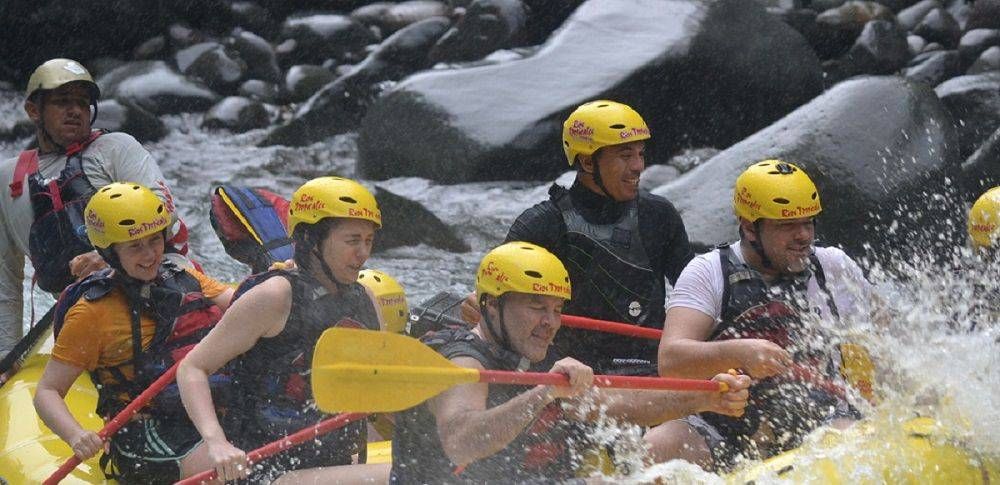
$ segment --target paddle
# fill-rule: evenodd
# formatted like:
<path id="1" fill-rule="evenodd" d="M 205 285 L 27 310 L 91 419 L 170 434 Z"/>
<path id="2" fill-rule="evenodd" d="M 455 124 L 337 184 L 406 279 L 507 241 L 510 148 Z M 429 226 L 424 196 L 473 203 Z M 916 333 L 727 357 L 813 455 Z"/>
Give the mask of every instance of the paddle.
<path id="1" fill-rule="evenodd" d="M 27 358 L 31 350 L 35 345 L 46 333 L 52 325 L 54 315 L 57 304 L 54 304 L 29 331 L 8 353 L 0 362 L 0 386 L 2 386 Z"/>
<path id="2" fill-rule="evenodd" d="M 315 425 L 303 429 L 295 433 L 256 449 L 247 454 L 250 464 L 258 462 L 273 455 L 340 428 L 348 424 L 365 418 L 368 414 L 356 413 L 354 414 L 341 414 L 325 420 Z M 207 470 L 175 483 L 174 485 L 195 485 L 217 478 L 216 470 Z"/>
<path id="3" fill-rule="evenodd" d="M 841 344 L 842 364 L 842 373 L 849 383 L 857 389 L 869 401 L 873 399 L 872 388 L 871 384 L 874 373 L 870 358 L 862 346 L 852 344 Z M 570 315 L 562 315 L 561 319 L 564 326 L 657 340 L 661 339 L 662 331 L 658 329 L 641 327 L 634 325 Z M 797 379 L 809 382 L 832 394 L 845 397 L 845 389 L 819 376 L 815 371 L 798 364 L 793 364 L 789 369 L 790 373 Z"/>
<path id="4" fill-rule="evenodd" d="M 313 393 L 318 407 L 326 412 L 395 412 L 415 406 L 455 385 L 480 382 L 499 384 L 534 385 L 570 385 L 566 375 L 554 373 L 521 372 L 481 370 L 460 367 L 415 339 L 393 333 L 341 328 L 334 328 L 326 330 L 318 342 L 314 353 L 311 378 Z M 725 392 L 727 388 L 726 384 L 713 381 L 666 378 L 619 376 L 595 376 L 595 386 L 611 388 Z"/>
<path id="5" fill-rule="evenodd" d="M 174 380 L 177 368 L 180 362 L 177 362 L 155 381 L 103 427 L 98 433 L 102 440 L 106 440 L 117 432 L 123 425 L 127 423 L 138 410 L 143 407 L 165 387 Z M 48 479 L 43 482 L 44 485 L 52 485 L 57 484 L 82 462 L 75 454 L 56 470 Z"/>

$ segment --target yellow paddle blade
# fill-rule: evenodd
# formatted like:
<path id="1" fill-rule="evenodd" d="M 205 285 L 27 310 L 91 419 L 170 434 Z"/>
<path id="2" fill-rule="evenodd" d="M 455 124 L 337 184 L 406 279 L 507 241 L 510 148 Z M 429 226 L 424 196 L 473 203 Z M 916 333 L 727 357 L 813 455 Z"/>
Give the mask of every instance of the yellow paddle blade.
<path id="1" fill-rule="evenodd" d="M 342 328 L 332 328 L 325 331 L 317 343 L 313 358 L 311 380 L 314 397 L 318 408 L 325 412 L 394 412 L 413 407 L 455 385 L 479 382 L 479 372 L 475 369 L 463 368 L 454 364 L 416 339 L 394 333 Z"/>
<path id="2" fill-rule="evenodd" d="M 858 344 L 846 343 L 840 344 L 841 361 L 841 374 L 850 385 L 859 391 L 862 396 L 868 401 L 873 402 L 875 398 L 873 384 L 874 384 L 875 370 L 874 365 L 866 348 Z"/>

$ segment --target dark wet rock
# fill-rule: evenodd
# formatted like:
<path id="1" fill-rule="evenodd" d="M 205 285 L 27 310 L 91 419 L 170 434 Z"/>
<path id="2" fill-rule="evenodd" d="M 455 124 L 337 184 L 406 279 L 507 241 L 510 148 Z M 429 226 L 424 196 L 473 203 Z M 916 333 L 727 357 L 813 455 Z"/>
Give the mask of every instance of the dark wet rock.
<path id="1" fill-rule="evenodd" d="M 219 100 L 219 96 L 207 87 L 199 82 L 188 79 L 179 74 L 162 61 L 140 61 L 127 64 L 101 77 L 97 81 L 105 98 L 129 99 L 157 115 L 206 110 Z"/>
<path id="2" fill-rule="evenodd" d="M 392 2 L 375 2 L 359 7 L 350 13 L 350 17 L 354 20 L 368 26 L 378 26 L 382 18 L 389 9 L 396 4 Z"/>
<path id="3" fill-rule="evenodd" d="M 223 47 L 220 43 L 214 41 L 198 43 L 177 51 L 174 56 L 175 65 L 181 73 L 185 73 L 200 56 L 206 52 L 213 49 Z"/>
<path id="4" fill-rule="evenodd" d="M 251 79 L 244 82 L 237 91 L 239 95 L 265 103 L 274 104 L 278 104 L 284 101 L 282 95 L 281 91 L 278 85 L 261 80 L 255 79 Z"/>
<path id="5" fill-rule="evenodd" d="M 383 216 L 383 228 L 379 231 L 375 240 L 374 251 L 378 252 L 397 247 L 418 245 L 422 244 L 452 252 L 468 252 L 472 248 L 456 234 L 454 230 L 421 204 L 393 193 L 379 186 L 375 186 L 374 194 Z"/>
<path id="6" fill-rule="evenodd" d="M 131 135 L 141 142 L 151 142 L 156 141 L 167 135 L 168 131 L 165 125 L 157 116 L 133 102 L 128 100 L 104 99 L 98 103 L 99 116 L 93 126 L 96 129 L 104 129 L 114 132 L 124 132 Z"/>
<path id="7" fill-rule="evenodd" d="M 984 51 L 968 70 L 966 74 L 977 74 L 1000 70 L 1000 46 L 994 46 Z"/>
<path id="8" fill-rule="evenodd" d="M 959 57 L 957 51 L 951 50 L 947 51 L 937 51 L 929 53 L 924 61 L 906 69 L 903 75 L 909 80 L 926 84 L 932 87 L 937 85 L 944 81 L 961 73 Z"/>
<path id="9" fill-rule="evenodd" d="M 450 8 L 445 2 L 430 0 L 410 0 L 391 5 L 383 11 L 374 24 L 379 27 L 383 35 L 388 35 L 409 25 L 432 17 L 449 16 L 451 12 Z"/>
<path id="10" fill-rule="evenodd" d="M 523 34 L 527 13 L 521 0 L 476 0 L 471 3 L 463 17 L 449 31 L 445 33 L 429 53 L 429 57 L 432 63 L 476 60 L 496 50 L 510 46 Z"/>
<path id="11" fill-rule="evenodd" d="M 132 60 L 148 60 L 158 58 L 162 56 L 166 53 L 167 43 L 166 37 L 162 35 L 157 35 L 145 41 L 134 49 L 132 52 Z"/>
<path id="12" fill-rule="evenodd" d="M 843 61 L 843 67 L 848 77 L 858 74 L 891 74 L 906 66 L 910 54 L 905 32 L 893 22 L 879 20 L 868 22 Z"/>
<path id="13" fill-rule="evenodd" d="M 983 28 L 996 29 L 1000 29 L 1000 0 L 976 0 L 971 6 L 967 23 L 965 26 L 966 30 L 970 30 Z"/>
<path id="14" fill-rule="evenodd" d="M 959 43 L 958 49 L 962 63 L 963 69 L 972 65 L 984 51 L 993 46 L 1000 46 L 1000 29 L 975 29 L 967 32 L 963 35 Z"/>
<path id="15" fill-rule="evenodd" d="M 942 51 L 945 50 L 944 46 L 936 42 L 930 42 L 925 45 L 922 53 L 927 54 L 938 51 Z"/>
<path id="16" fill-rule="evenodd" d="M 231 0 L 171 0 L 158 2 L 162 11 L 162 15 L 169 21 L 182 23 L 201 31 L 216 34 L 222 34 L 229 31 L 234 23 L 233 11 L 230 6 Z"/>
<path id="17" fill-rule="evenodd" d="M 956 47 L 961 36 L 961 30 L 957 22 L 944 8 L 934 8 L 929 12 L 913 30 L 913 33 L 926 39 L 930 42 L 937 42 L 949 48 Z"/>
<path id="18" fill-rule="evenodd" d="M 243 97 L 233 96 L 225 98 L 206 112 L 203 119 L 202 127 L 212 129 L 226 129 L 238 133 L 268 126 L 271 118 L 262 103 Z"/>
<path id="19" fill-rule="evenodd" d="M 289 69 L 286 75 L 285 84 L 286 91 L 289 93 L 289 99 L 294 102 L 299 102 L 307 100 L 324 86 L 334 80 L 334 74 L 321 66 L 309 65 L 298 65 Z"/>
<path id="20" fill-rule="evenodd" d="M 969 200 L 968 194 L 976 197 L 988 189 L 1000 185 L 1000 128 L 997 128 L 962 165 L 962 184 L 967 196 L 965 200 Z"/>
<path id="21" fill-rule="evenodd" d="M 946 7 L 947 11 L 956 21 L 963 32 L 968 30 L 966 27 L 971 10 L 970 4 L 963 0 L 953 0 L 951 4 Z"/>
<path id="22" fill-rule="evenodd" d="M 336 74 L 338 70 L 342 65 L 338 61 L 334 59 L 328 59 L 323 62 L 321 66 L 325 69 Z M 350 66 L 349 64 L 344 66 Z"/>
<path id="23" fill-rule="evenodd" d="M 563 151 L 558 143 L 562 120 L 574 107 L 588 100 L 613 97 L 633 105 L 645 118 L 656 140 L 648 155 L 651 160 L 667 160 L 677 149 L 687 146 L 728 146 L 820 92 L 822 84 L 818 61 L 801 36 L 754 3 L 735 0 L 707 1 L 640 1 L 592 0 L 581 6 L 535 55 L 515 62 L 466 69 L 429 71 L 410 77 L 378 100 L 364 117 L 359 138 L 359 172 L 371 179 L 413 175 L 451 183 L 486 179 L 548 178 L 562 168 Z M 607 25 L 630 25 L 613 36 L 605 35 Z M 601 66 L 601 77 L 578 66 Z"/>
<path id="24" fill-rule="evenodd" d="M 246 30 L 267 38 L 275 38 L 278 33 L 278 26 L 276 21 L 269 11 L 257 3 L 252 1 L 236 1 L 231 3 L 231 8 L 236 25 Z"/>
<path id="25" fill-rule="evenodd" d="M 922 0 L 917 3 L 899 12 L 896 17 L 897 22 L 905 31 L 912 31 L 923 19 L 930 11 L 943 6 L 938 0 Z"/>
<path id="26" fill-rule="evenodd" d="M 808 2 L 808 7 L 817 11 L 821 12 L 837 8 L 843 5 L 847 0 L 816 0 Z"/>
<path id="27" fill-rule="evenodd" d="M 167 35 L 170 46 L 173 50 L 178 51 L 200 43 L 211 41 L 211 37 L 200 31 L 193 29 L 187 25 L 177 23 L 169 26 Z"/>
<path id="28" fill-rule="evenodd" d="M 930 88 L 893 76 L 857 78 L 840 83 L 779 121 L 727 149 L 676 181 L 652 192 L 670 199 L 682 214 L 691 242 L 703 245 L 732 241 L 737 237 L 737 222 L 731 207 L 733 185 L 739 174 L 753 161 L 775 158 L 791 161 L 803 168 L 818 185 L 823 208 L 818 225 L 819 236 L 825 243 L 843 246 L 851 255 L 866 253 L 865 244 L 871 244 L 878 254 L 888 248 L 904 248 L 923 237 L 935 238 L 940 234 L 945 237 L 937 244 L 950 244 L 958 238 L 955 228 L 946 224 L 947 209 L 941 208 L 941 213 L 930 212 L 942 204 L 929 204 L 932 195 L 945 192 L 945 178 L 954 174 L 959 165 L 951 116 Z"/>
<path id="29" fill-rule="evenodd" d="M 50 58 L 67 57 L 83 62 L 102 56 L 127 58 L 133 48 L 154 33 L 162 31 L 166 25 L 156 13 L 158 2 L 127 0 L 49 0 L 41 1 L 5 0 L 0 2 L 0 57 L 4 66 L 0 71 L 3 78 L 13 81 L 22 88 L 32 71 L 42 62 Z"/>
<path id="30" fill-rule="evenodd" d="M 914 5 L 919 0 L 878 0 L 878 4 L 879 3 L 887 7 L 895 13 L 900 12 Z"/>
<path id="31" fill-rule="evenodd" d="M 268 41 L 254 33 L 240 29 L 235 29 L 231 38 L 232 47 L 247 64 L 249 77 L 276 83 L 281 81 L 282 73 L 278 65 L 276 55 L 273 48 Z"/>
<path id="32" fill-rule="evenodd" d="M 340 59 L 351 58 L 364 50 L 365 46 L 375 41 L 373 34 L 364 26 L 346 16 L 330 14 L 317 14 L 287 18 L 282 26 L 281 35 L 283 39 L 295 39 L 296 45 L 290 52 L 287 61 L 296 64 L 319 64 L 329 57 Z"/>
<path id="33" fill-rule="evenodd" d="M 383 42 L 376 51 L 346 74 L 325 86 L 304 104 L 287 124 L 275 128 L 261 144 L 302 145 L 351 129 L 355 129 L 377 94 L 377 83 L 396 80 L 430 65 L 425 53 L 451 25 L 450 19 L 442 17 L 435 17 L 418 22 L 398 31 Z"/>
<path id="34" fill-rule="evenodd" d="M 562 26 L 565 21 L 584 1 L 580 0 L 523 0 L 529 12 L 525 32 L 525 45 L 536 45 L 545 42 L 555 30 Z"/>
<path id="35" fill-rule="evenodd" d="M 837 57 L 846 53 L 850 48 L 867 23 L 873 20 L 881 20 L 894 21 L 894 16 L 891 10 L 880 4 L 868 1 L 849 1 L 834 9 L 827 10 L 817 15 L 816 19 L 819 41 L 814 45 L 820 58 L 828 58 Z"/>
<path id="36" fill-rule="evenodd" d="M 908 48 L 911 57 L 915 56 L 922 52 L 927 43 L 922 37 L 915 35 L 910 35 L 906 37 Z"/>
<path id="37" fill-rule="evenodd" d="M 971 154 L 982 141 L 1000 126 L 1000 72 L 991 72 L 982 74 L 959 76 L 942 83 L 934 90 L 952 115 L 957 126 L 959 153 L 964 158 Z"/>
<path id="38" fill-rule="evenodd" d="M 211 89 L 222 92 L 234 92 L 240 83 L 247 78 L 249 68 L 246 62 L 234 51 L 228 49 L 218 43 L 206 43 L 211 47 L 196 55 L 193 61 L 184 68 L 179 69 L 183 74 L 203 82 Z M 193 49 L 198 46 L 194 46 L 188 49 Z M 177 63 L 180 67 L 180 59 Z"/>
<path id="39" fill-rule="evenodd" d="M 126 63 L 126 62 L 120 59 L 111 57 L 100 57 L 89 60 L 87 63 L 87 69 L 91 74 L 95 78 L 110 72 Z"/>
<path id="40" fill-rule="evenodd" d="M 824 48 L 823 44 L 827 41 L 825 34 L 821 33 L 819 28 L 816 23 L 817 12 L 811 9 L 794 9 L 783 13 L 779 16 L 781 20 L 790 26 L 802 35 L 813 49 L 819 52 Z"/>
<path id="41" fill-rule="evenodd" d="M 5 142 L 10 142 L 34 136 L 36 129 L 34 124 L 22 110 L 18 110 L 16 116 L 0 120 L 0 141 Z"/>

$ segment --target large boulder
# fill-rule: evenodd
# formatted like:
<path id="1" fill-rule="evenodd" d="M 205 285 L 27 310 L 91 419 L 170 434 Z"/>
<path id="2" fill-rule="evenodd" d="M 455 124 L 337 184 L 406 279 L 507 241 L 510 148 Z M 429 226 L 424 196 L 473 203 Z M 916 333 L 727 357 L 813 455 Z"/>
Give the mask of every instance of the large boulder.
<path id="1" fill-rule="evenodd" d="M 469 252 L 470 246 L 456 234 L 454 230 L 435 215 L 419 203 L 393 193 L 383 187 L 375 186 L 374 195 L 383 214 L 383 228 L 379 231 L 375 241 L 374 251 L 378 252 L 397 247 L 422 244 L 453 252 Z"/>
<path id="2" fill-rule="evenodd" d="M 685 146 L 727 146 L 778 118 L 822 91 L 819 61 L 800 34 L 768 14 L 759 4 L 737 0 L 644 0 L 638 1 L 592 0 L 581 6 L 536 54 L 523 60 L 465 69 L 444 69 L 420 73 L 403 81 L 374 104 L 363 121 L 359 139 L 359 169 L 366 177 L 383 178 L 410 175 L 451 183 L 476 180 L 553 177 L 564 167 L 559 135 L 563 118 L 580 103 L 605 97 L 625 101 L 643 114 L 656 140 L 649 153 L 651 160 L 666 161 L 674 151 Z M 628 29 L 611 29 L 624 24 Z"/>
<path id="3" fill-rule="evenodd" d="M 220 97 L 201 83 L 188 79 L 179 74 L 162 61 L 139 61 L 124 65 L 101 77 L 97 81 L 104 97 L 113 97 L 121 99 L 130 99 L 143 108 L 159 115 L 195 111 L 199 112 L 204 111 L 216 103 Z"/>
<path id="4" fill-rule="evenodd" d="M 946 178 L 957 172 L 959 164 L 952 119 L 931 88 L 895 77 L 865 77 L 844 81 L 774 124 L 722 152 L 676 181 L 652 191 L 671 200 L 682 214 L 691 241 L 708 246 L 737 238 L 737 222 L 732 209 L 733 186 L 739 174 L 753 161 L 778 158 L 796 163 L 804 169 L 818 185 L 824 210 L 819 223 L 820 238 L 825 242 L 842 246 L 854 254 L 861 254 L 869 243 L 879 256 L 883 249 L 906 248 L 925 243 L 930 239 L 941 245 L 956 241 L 955 227 L 946 223 L 947 204 L 934 197 L 946 191 Z"/>
<path id="5" fill-rule="evenodd" d="M 989 136 L 1000 126 L 1000 72 L 995 71 L 981 74 L 960 76 L 946 81 L 935 88 L 935 92 L 952 114 L 957 129 L 959 154 L 962 159 L 968 156 Z"/>
<path id="6" fill-rule="evenodd" d="M 411 73 L 429 66 L 427 51 L 447 30 L 452 23 L 446 17 L 433 17 L 409 25 L 391 35 L 362 62 L 355 66 L 346 74 L 318 89 L 296 112 L 293 118 L 283 125 L 275 128 L 260 145 L 265 146 L 278 144 L 285 145 L 303 145 L 356 128 L 377 93 L 377 83 L 398 80 Z"/>
<path id="7" fill-rule="evenodd" d="M 527 16 L 526 8 L 521 0 L 474 0 L 467 9 L 465 15 L 442 37 L 428 55 L 433 62 L 452 62 L 477 60 L 494 51 L 509 46 L 523 35 Z"/>
<path id="8" fill-rule="evenodd" d="M 965 192 L 965 200 L 971 200 L 990 188 L 1000 185 L 1000 127 L 962 164 L 962 187 Z"/>
<path id="9" fill-rule="evenodd" d="M 144 109 L 130 100 L 105 99 L 98 102 L 98 111 L 99 115 L 92 128 L 103 129 L 110 131 L 120 131 L 130 134 L 140 142 L 149 142 L 156 141 L 167 135 L 168 131 L 163 122 L 152 113 Z"/>

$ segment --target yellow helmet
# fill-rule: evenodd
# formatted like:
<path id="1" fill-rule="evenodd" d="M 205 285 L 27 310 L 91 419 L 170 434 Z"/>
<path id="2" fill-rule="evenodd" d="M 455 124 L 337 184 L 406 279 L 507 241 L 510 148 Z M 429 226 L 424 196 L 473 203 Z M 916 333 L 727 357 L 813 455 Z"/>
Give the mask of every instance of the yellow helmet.
<path id="1" fill-rule="evenodd" d="M 571 298 L 571 288 L 568 274 L 562 262 L 554 255 L 544 248 L 527 242 L 509 242 L 490 251 L 482 260 L 477 271 L 476 290 L 480 297 L 487 295 L 499 297 L 508 292 L 515 292 L 559 297 L 567 300 Z"/>
<path id="2" fill-rule="evenodd" d="M 298 223 L 314 224 L 325 218 L 333 217 L 361 219 L 373 222 L 377 228 L 381 228 L 381 214 L 374 196 L 363 186 L 353 180 L 339 177 L 326 176 L 308 181 L 295 191 L 289 204 L 288 231 L 289 235 L 293 234 Z"/>
<path id="3" fill-rule="evenodd" d="M 1000 234 L 997 229 L 1000 225 L 1000 185 L 989 190 L 979 197 L 970 210 L 968 218 L 968 231 L 974 247 L 983 248 L 992 248 Z"/>
<path id="4" fill-rule="evenodd" d="M 735 186 L 733 203 L 736 215 L 752 222 L 762 218 L 769 219 L 792 219 L 813 217 L 822 211 L 817 188 L 807 174 L 796 165 L 779 160 L 773 159 L 755 163 L 744 171 L 738 178 Z"/>
<path id="5" fill-rule="evenodd" d="M 51 90 L 72 82 L 85 82 L 91 93 L 91 102 L 96 103 L 100 96 L 100 90 L 90 74 L 79 62 L 68 59 L 59 58 L 49 60 L 36 68 L 29 79 L 26 91 L 26 97 L 30 99 L 38 90 Z"/>
<path id="6" fill-rule="evenodd" d="M 105 250 L 113 244 L 136 240 L 167 229 L 172 221 L 172 217 L 160 199 L 149 189 L 136 183 L 124 182 L 109 184 L 99 189 L 91 198 L 85 208 L 85 223 L 87 234 L 94 247 Z"/>
<path id="7" fill-rule="evenodd" d="M 366 269 L 359 272 L 357 281 L 367 287 L 374 295 L 380 312 L 388 330 L 397 333 L 401 333 L 405 330 L 409 317 L 409 312 L 404 289 L 398 282 L 386 273 L 372 269 Z"/>
<path id="8" fill-rule="evenodd" d="M 650 132 L 645 122 L 637 112 L 625 104 L 606 100 L 597 100 L 580 105 L 564 122 L 562 134 L 564 149 L 569 165 L 573 167 L 577 155 L 591 155 L 599 149 L 608 146 L 649 139 Z"/>

